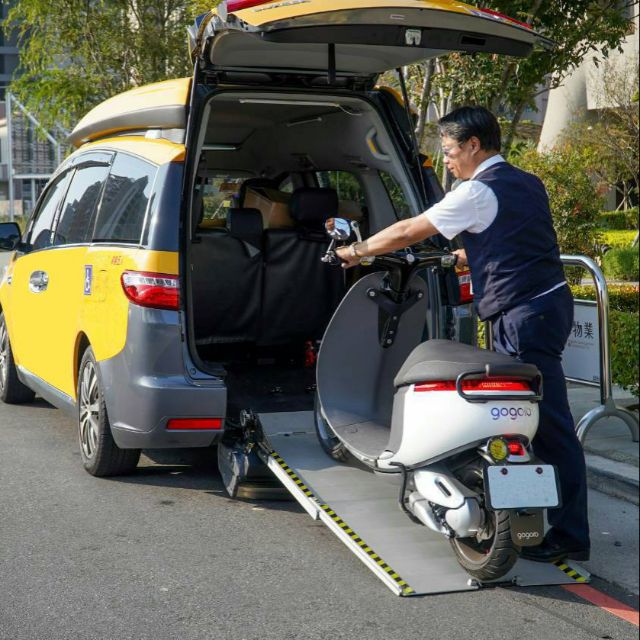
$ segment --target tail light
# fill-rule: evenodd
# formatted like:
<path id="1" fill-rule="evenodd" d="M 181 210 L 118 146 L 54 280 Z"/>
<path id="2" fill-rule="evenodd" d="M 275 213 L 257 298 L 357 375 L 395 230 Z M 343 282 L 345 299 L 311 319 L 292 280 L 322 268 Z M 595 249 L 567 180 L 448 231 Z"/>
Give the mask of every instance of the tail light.
<path id="1" fill-rule="evenodd" d="M 462 389 L 465 391 L 497 391 L 501 392 L 524 391 L 533 391 L 528 381 L 498 378 L 490 378 L 492 379 L 472 380 L 462 380 Z M 426 382 L 415 385 L 414 391 L 418 392 L 437 391 L 456 391 L 456 381 L 436 381 L 434 382 Z"/>
<path id="2" fill-rule="evenodd" d="M 274 0 L 227 0 L 226 5 L 226 9 L 228 13 L 234 12 L 260 5 L 267 4 Z"/>
<path id="3" fill-rule="evenodd" d="M 464 304 L 472 302 L 474 297 L 473 294 L 471 278 L 471 274 L 469 270 L 459 271 L 457 274 L 460 292 L 460 304 Z"/>
<path id="4" fill-rule="evenodd" d="M 507 446 L 510 456 L 523 456 L 527 455 L 526 449 L 523 443 L 518 440 L 507 440 Z"/>
<path id="5" fill-rule="evenodd" d="M 179 276 L 158 273 L 126 271 L 121 275 L 121 281 L 124 292 L 128 299 L 135 304 L 144 307 L 160 309 L 179 310 Z"/>
<path id="6" fill-rule="evenodd" d="M 532 26 L 527 23 L 510 17 L 506 15 L 491 9 L 485 8 L 474 8 L 474 12 L 479 12 L 487 15 L 495 19 L 501 20 L 505 20 L 523 27 L 529 30 L 532 30 Z"/>
<path id="7" fill-rule="evenodd" d="M 220 430 L 222 427 L 222 418 L 189 418 L 187 419 L 170 419 L 167 424 L 167 430 Z"/>

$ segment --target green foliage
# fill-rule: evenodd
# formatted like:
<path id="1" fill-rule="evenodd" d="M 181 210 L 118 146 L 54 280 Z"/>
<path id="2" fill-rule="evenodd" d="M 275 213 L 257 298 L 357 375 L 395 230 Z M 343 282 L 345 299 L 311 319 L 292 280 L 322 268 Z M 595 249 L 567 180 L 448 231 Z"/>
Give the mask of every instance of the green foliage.
<path id="1" fill-rule="evenodd" d="M 595 244 L 600 240 L 597 225 L 598 216 L 602 205 L 601 199 L 584 169 L 580 156 L 567 149 L 540 154 L 533 149 L 528 149 L 518 155 L 512 155 L 511 160 L 523 169 L 538 176 L 544 184 L 549 195 L 551 210 L 561 252 L 568 254 L 580 254 L 595 257 Z"/>
<path id="2" fill-rule="evenodd" d="M 602 212 L 599 219 L 599 225 L 608 230 L 638 230 L 638 216 L 639 214 L 638 207 L 634 207 L 623 211 L 612 211 Z"/>
<path id="3" fill-rule="evenodd" d="M 638 313 L 640 310 L 640 297 L 638 285 L 633 285 L 627 284 L 623 285 L 615 284 L 608 284 L 609 309 L 616 311 Z M 575 299 L 590 300 L 596 300 L 596 293 L 594 285 L 572 285 L 571 290 Z"/>
<path id="4" fill-rule="evenodd" d="M 631 246 L 638 231 L 630 230 L 614 230 L 612 231 L 606 231 L 602 233 L 603 241 L 604 243 L 612 248 L 627 248 Z"/>
<path id="5" fill-rule="evenodd" d="M 119 92 L 148 83 L 191 74 L 191 66 L 186 45 L 186 28 L 198 14 L 208 10 L 217 3 L 200 0 L 67 0 L 56 2 L 45 0 L 18 0 L 10 10 L 4 25 L 7 32 L 16 31 L 20 53 L 20 76 L 13 81 L 11 88 L 25 105 L 36 114 L 46 128 L 71 128 L 80 117 L 94 105 Z"/>
<path id="6" fill-rule="evenodd" d="M 635 281 L 639 281 L 639 255 L 637 247 L 627 247 L 625 248 L 617 248 L 607 251 L 602 258 L 603 271 L 607 278 L 622 280 Z"/>
<path id="7" fill-rule="evenodd" d="M 611 366 L 612 378 L 614 382 L 620 385 L 635 396 L 639 397 L 639 325 L 640 315 L 636 313 L 626 313 L 613 310 L 609 315 Z"/>

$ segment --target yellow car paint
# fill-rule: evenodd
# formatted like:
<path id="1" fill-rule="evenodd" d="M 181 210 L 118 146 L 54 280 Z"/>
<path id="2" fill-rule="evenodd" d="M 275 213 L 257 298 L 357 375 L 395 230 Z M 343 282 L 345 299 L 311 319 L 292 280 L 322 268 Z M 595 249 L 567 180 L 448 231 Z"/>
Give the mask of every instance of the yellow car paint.
<path id="1" fill-rule="evenodd" d="M 130 153 L 158 165 L 162 165 L 171 162 L 184 162 L 186 151 L 184 145 L 160 139 L 152 140 L 139 136 L 119 136 L 85 144 L 73 154 L 70 158 L 91 149 L 123 151 Z"/>

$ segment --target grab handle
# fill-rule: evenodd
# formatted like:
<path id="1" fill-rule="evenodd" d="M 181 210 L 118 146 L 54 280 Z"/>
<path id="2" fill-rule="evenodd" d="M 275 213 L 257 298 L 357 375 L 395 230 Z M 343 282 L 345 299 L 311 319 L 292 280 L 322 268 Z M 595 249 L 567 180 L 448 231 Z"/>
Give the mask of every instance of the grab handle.
<path id="1" fill-rule="evenodd" d="M 523 363 L 515 363 L 503 365 L 495 365 L 487 364 L 484 370 L 474 370 L 461 373 L 456 380 L 456 392 L 466 401 L 472 403 L 486 403 L 492 401 L 528 401 L 533 403 L 542 401 L 542 376 L 534 365 Z M 481 376 L 485 378 L 507 377 L 517 379 L 525 379 L 532 384 L 533 395 L 526 395 L 502 393 L 491 393 L 491 395 L 470 394 L 463 391 L 463 381 L 473 376 Z"/>

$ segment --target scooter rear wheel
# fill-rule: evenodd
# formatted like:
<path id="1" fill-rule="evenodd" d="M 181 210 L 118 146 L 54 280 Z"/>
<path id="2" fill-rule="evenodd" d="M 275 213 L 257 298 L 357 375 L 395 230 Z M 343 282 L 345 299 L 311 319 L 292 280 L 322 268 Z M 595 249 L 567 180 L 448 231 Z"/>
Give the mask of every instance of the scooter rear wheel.
<path id="1" fill-rule="evenodd" d="M 450 543 L 459 562 L 469 574 L 480 581 L 486 582 L 499 579 L 508 573 L 517 561 L 518 555 L 511 538 L 509 512 L 504 510 L 485 512 L 490 521 L 486 524 L 494 530 L 489 538 L 480 541 L 475 538 L 451 538 Z"/>
<path id="2" fill-rule="evenodd" d="M 350 461 L 352 457 L 348 450 L 336 435 L 323 414 L 318 396 L 316 393 L 314 408 L 314 421 L 316 433 L 322 449 L 334 460 L 345 463 Z"/>

